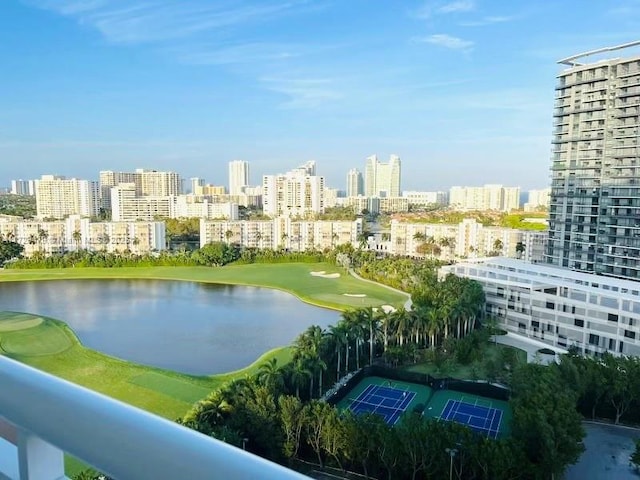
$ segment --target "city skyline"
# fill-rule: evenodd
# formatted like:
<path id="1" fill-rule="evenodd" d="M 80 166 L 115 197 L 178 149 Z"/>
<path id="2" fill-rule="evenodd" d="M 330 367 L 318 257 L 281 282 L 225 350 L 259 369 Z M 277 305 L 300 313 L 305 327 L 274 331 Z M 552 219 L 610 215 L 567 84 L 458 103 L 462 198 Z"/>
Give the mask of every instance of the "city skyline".
<path id="1" fill-rule="evenodd" d="M 225 182 L 227 162 L 239 157 L 250 162 L 255 172 L 274 173 L 314 159 L 328 184 L 342 188 L 348 168 L 362 168 L 366 156 L 399 154 L 409 175 L 402 189 L 437 190 L 450 185 L 519 184 L 524 190 L 548 186 L 554 78 L 562 70 L 555 61 L 578 52 L 635 39 L 637 3 L 625 1 L 582 9 L 576 0 L 558 4 L 508 5 L 486 1 L 409 1 L 401 6 L 369 6 L 361 0 L 343 4 L 324 2 L 246 2 L 217 7 L 198 0 L 182 2 L 151 1 L 133 8 L 122 1 L 14 0 L 3 3 L 0 27 L 5 68 L 0 87 L 13 94 L 0 101 L 0 179 L 35 178 L 44 173 L 92 179 L 101 168 L 127 172 L 140 167 L 177 171 L 185 178 L 200 177 L 217 184 Z M 549 18 L 572 18 L 572 22 L 545 22 Z"/>

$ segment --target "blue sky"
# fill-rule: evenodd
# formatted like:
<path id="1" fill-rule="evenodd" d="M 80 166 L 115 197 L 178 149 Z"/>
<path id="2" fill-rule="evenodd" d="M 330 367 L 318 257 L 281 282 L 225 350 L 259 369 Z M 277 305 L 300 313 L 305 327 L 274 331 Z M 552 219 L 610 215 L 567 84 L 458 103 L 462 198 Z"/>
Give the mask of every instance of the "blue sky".
<path id="1" fill-rule="evenodd" d="M 587 2 L 580 0 L 497 1 L 265 0 L 1 0 L 0 17 L 0 186 L 15 178 L 34 178 L 46 172 L 96 180 L 99 170 L 166 169 L 219 184 L 227 182 L 227 162 L 236 158 L 250 161 L 253 184 L 265 173 L 278 173 L 313 159 L 331 187 L 344 188 L 346 170 L 363 167 L 366 156 L 398 154 L 403 161 L 402 189 L 434 190 L 462 184 L 504 183 L 529 189 L 548 186 L 554 89 L 557 59 L 582 51 L 636 40 L 640 31 L 640 0 Z"/>

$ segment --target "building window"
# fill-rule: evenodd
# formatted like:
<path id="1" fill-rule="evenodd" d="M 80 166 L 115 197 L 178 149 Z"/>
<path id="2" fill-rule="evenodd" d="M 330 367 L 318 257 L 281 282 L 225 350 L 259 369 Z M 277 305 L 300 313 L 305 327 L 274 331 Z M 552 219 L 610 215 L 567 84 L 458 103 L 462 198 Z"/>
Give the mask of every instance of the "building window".
<path id="1" fill-rule="evenodd" d="M 618 316 L 617 314 L 613 314 L 609 313 L 608 316 L 608 321 L 613 322 L 618 322 Z"/>
<path id="2" fill-rule="evenodd" d="M 532 321 L 531 323 L 533 328 L 539 328 L 539 321 Z"/>
<path id="3" fill-rule="evenodd" d="M 549 309 L 553 309 L 551 310 L 555 309 L 555 304 L 552 302 L 547 301 L 546 304 L 546 308 Z"/>
<path id="4" fill-rule="evenodd" d="M 636 333 L 632 331 L 628 330 L 625 330 L 624 336 L 627 338 L 635 339 L 636 337 Z"/>
<path id="5" fill-rule="evenodd" d="M 595 334 L 590 334 L 589 337 L 588 343 L 591 345 L 599 345 L 599 336 Z"/>
<path id="6" fill-rule="evenodd" d="M 575 318 L 577 319 L 574 319 L 574 324 L 575 326 L 583 328 L 584 326 L 584 320 L 579 319 Z"/>

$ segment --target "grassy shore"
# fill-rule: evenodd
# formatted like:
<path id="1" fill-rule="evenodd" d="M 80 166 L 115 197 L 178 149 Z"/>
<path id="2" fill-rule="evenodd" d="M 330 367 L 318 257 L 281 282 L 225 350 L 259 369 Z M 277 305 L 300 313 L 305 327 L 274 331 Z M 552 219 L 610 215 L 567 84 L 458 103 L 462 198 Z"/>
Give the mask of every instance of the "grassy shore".
<path id="1" fill-rule="evenodd" d="M 0 281 L 25 281 L 75 279 L 159 279 L 256 286 L 272 288 L 288 292 L 310 304 L 339 310 L 387 304 L 398 307 L 403 305 L 407 297 L 377 284 L 373 284 L 356 279 L 329 263 L 286 263 L 282 264 L 256 264 L 219 267 L 137 267 L 115 268 L 83 268 L 20 270 L 0 270 Z M 327 278 L 311 275 L 312 272 L 340 273 L 339 278 Z M 349 296 L 344 294 L 356 295 L 360 296 Z"/>

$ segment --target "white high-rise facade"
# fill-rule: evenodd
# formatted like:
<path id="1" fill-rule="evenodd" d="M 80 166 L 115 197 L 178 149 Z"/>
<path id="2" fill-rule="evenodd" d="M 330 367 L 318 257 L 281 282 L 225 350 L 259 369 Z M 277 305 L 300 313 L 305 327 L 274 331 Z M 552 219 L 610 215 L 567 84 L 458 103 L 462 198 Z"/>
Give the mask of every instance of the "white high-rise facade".
<path id="1" fill-rule="evenodd" d="M 357 196 L 364 195 L 364 188 L 363 175 L 359 170 L 354 168 L 349 170 L 347 174 L 347 180 L 346 197 L 353 197 Z"/>
<path id="2" fill-rule="evenodd" d="M 229 195 L 238 195 L 242 194 L 245 187 L 249 185 L 249 162 L 240 160 L 236 160 L 229 162 Z"/>
<path id="3" fill-rule="evenodd" d="M 62 219 L 70 215 L 80 215 L 86 217 L 93 217 L 99 215 L 98 202 L 99 196 L 97 182 L 77 179 L 67 179 L 63 176 L 47 175 L 42 175 L 41 179 L 35 181 L 35 186 L 37 217 L 42 218 Z"/>
<path id="4" fill-rule="evenodd" d="M 461 210 L 491 210 L 507 212 L 518 209 L 519 205 L 520 187 L 504 187 L 501 185 L 486 185 L 482 187 L 467 187 L 455 186 L 450 189 L 449 198 L 449 205 L 453 208 Z"/>
<path id="5" fill-rule="evenodd" d="M 374 155 L 367 158 L 365 172 L 365 195 L 368 197 L 399 197 L 401 190 L 400 186 L 401 180 L 401 166 L 400 157 L 391 154 L 389 163 L 383 163 L 379 162 L 377 156 Z"/>
<path id="6" fill-rule="evenodd" d="M 35 180 L 25 180 L 19 179 L 21 180 L 11 180 L 11 188 L 10 193 L 16 195 L 35 195 Z"/>
<path id="7" fill-rule="evenodd" d="M 190 191 L 193 195 L 194 194 L 198 193 L 198 189 L 204 187 L 205 185 L 205 179 L 196 177 L 192 177 L 194 178 L 190 178 Z"/>
<path id="8" fill-rule="evenodd" d="M 263 176 L 262 190 L 263 194 L 263 210 L 265 214 L 274 217 L 284 216 L 293 217 L 303 217 L 313 214 L 324 212 L 324 196 L 325 180 L 323 176 L 309 175 L 299 169 L 295 169 L 285 174 Z"/>
<path id="9" fill-rule="evenodd" d="M 548 208 L 549 207 L 551 188 L 545 188 L 547 189 L 533 190 L 528 191 L 528 199 L 524 206 L 524 211 L 534 211 L 539 208 L 544 207 Z"/>

